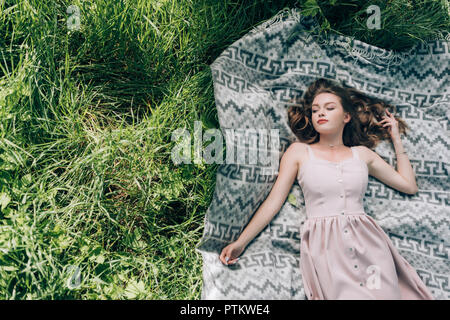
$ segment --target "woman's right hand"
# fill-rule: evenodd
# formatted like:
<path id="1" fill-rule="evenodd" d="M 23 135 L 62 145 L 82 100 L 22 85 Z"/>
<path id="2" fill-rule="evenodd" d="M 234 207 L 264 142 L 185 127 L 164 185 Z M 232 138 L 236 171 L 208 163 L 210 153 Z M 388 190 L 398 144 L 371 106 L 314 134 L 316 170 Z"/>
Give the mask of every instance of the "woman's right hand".
<path id="1" fill-rule="evenodd" d="M 236 241 L 234 241 L 223 249 L 219 257 L 220 261 L 224 264 L 226 265 L 235 264 L 239 259 L 238 257 L 241 255 L 245 248 L 246 247 L 242 245 Z"/>

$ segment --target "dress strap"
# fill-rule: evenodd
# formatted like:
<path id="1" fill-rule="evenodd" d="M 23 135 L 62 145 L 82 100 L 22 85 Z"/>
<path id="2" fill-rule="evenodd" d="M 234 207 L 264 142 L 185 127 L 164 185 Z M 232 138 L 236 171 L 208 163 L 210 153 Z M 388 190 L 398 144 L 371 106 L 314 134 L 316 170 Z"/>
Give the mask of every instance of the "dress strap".
<path id="1" fill-rule="evenodd" d="M 359 159 L 359 157 L 358 153 L 355 148 L 354 146 L 350 147 L 351 149 L 353 154 L 353 158 L 355 159 Z"/>
<path id="2" fill-rule="evenodd" d="M 306 144 L 308 151 L 310 159 L 316 159 L 312 150 L 312 148 L 308 145 L 310 144 Z"/>

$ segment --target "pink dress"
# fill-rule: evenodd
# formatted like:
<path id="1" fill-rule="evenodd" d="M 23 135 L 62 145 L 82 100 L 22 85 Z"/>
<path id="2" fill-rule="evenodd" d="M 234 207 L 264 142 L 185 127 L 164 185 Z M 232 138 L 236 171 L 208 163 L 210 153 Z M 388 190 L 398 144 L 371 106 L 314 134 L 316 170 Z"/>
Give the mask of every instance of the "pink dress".
<path id="1" fill-rule="evenodd" d="M 301 229 L 300 267 L 306 296 L 308 300 L 336 300 L 341 299 L 352 300 L 356 299 L 409 300 L 420 299 L 435 300 L 414 269 L 399 253 L 387 235 L 375 221 L 375 220 L 364 212 L 363 201 L 368 182 L 368 169 L 366 163 L 359 156 L 355 147 L 351 147 L 353 157 L 339 162 L 333 162 L 315 157 L 311 147 L 307 145 L 309 158 L 301 167 L 297 177 L 304 195 L 307 218 Z"/>

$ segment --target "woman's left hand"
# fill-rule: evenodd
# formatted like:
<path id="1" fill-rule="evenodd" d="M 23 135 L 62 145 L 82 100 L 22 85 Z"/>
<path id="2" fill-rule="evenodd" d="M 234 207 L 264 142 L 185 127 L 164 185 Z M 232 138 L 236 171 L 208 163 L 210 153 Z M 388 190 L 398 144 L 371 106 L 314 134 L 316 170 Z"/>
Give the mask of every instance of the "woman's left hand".
<path id="1" fill-rule="evenodd" d="M 398 122 L 390 112 L 386 109 L 386 112 L 388 116 L 382 116 L 383 120 L 378 123 L 383 124 L 383 127 L 389 126 L 388 131 L 392 139 L 401 137 L 400 136 Z"/>

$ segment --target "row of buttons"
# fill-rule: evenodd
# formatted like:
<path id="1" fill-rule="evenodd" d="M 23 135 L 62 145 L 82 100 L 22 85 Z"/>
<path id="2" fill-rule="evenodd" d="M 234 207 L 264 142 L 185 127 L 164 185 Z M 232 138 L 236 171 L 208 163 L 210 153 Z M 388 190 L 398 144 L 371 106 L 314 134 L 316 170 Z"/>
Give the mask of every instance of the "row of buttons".
<path id="1" fill-rule="evenodd" d="M 352 253 L 352 259 L 355 259 L 355 248 L 351 247 L 348 248 L 348 249 L 350 253 L 351 255 Z M 354 264 L 353 266 L 355 270 L 358 270 L 359 267 L 358 264 Z M 344 232 L 347 236 L 349 233 L 348 229 L 344 229 Z M 360 286 L 364 286 L 364 283 L 362 282 L 359 283 Z"/>
<path id="2" fill-rule="evenodd" d="M 341 179 L 340 177 L 337 181 L 340 183 L 344 182 L 343 181 L 342 177 Z M 334 165 L 337 167 L 335 168 L 340 168 L 340 165 L 338 164 Z M 340 197 L 341 199 L 344 198 L 344 194 L 341 194 Z M 343 211 L 342 210 L 341 215 L 343 215 L 346 213 Z M 341 171 L 340 173 L 342 173 Z"/>
<path id="3" fill-rule="evenodd" d="M 353 247 L 348 248 L 349 251 L 352 255 L 352 259 L 355 259 L 355 251 Z M 359 266 L 357 264 L 353 264 L 355 265 L 353 266 L 355 270 L 358 270 Z M 344 182 L 343 181 L 340 177 L 337 181 L 340 183 Z M 348 229 L 344 229 L 344 233 L 348 235 Z M 360 286 L 364 286 L 364 283 L 362 282 L 359 283 Z M 344 198 L 344 194 L 342 194 L 341 193 L 340 198 Z M 345 211 L 343 211 L 342 210 L 341 215 L 344 215 L 345 213 Z M 339 168 L 339 166 L 340 165 L 336 164 L 336 168 Z"/>

